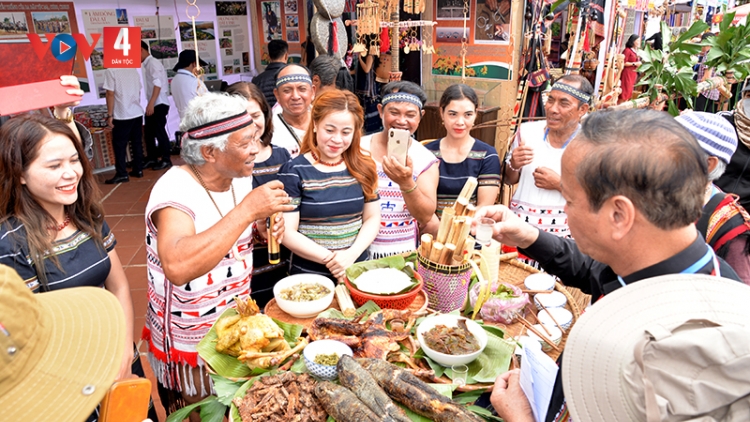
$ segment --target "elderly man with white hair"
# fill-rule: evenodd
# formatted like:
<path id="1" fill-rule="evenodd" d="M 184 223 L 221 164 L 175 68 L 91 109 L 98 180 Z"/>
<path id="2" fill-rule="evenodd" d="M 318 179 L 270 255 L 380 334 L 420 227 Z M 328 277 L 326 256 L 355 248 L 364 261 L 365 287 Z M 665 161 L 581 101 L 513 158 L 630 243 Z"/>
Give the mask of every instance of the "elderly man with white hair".
<path id="1" fill-rule="evenodd" d="M 714 184 L 723 174 L 738 146 L 738 138 L 732 125 L 724 118 L 716 114 L 701 112 L 689 112 L 675 118 L 696 138 L 705 153 L 709 172 L 709 181 L 704 194 L 704 205 L 702 215 L 696 224 L 697 228 L 719 257 L 723 258 L 737 273 L 745 284 L 750 285 L 750 243 L 750 216 L 740 203 L 737 195 L 725 193 Z"/>
<path id="2" fill-rule="evenodd" d="M 290 200 L 279 181 L 270 182 L 256 189 L 252 189 L 253 162 L 259 151 L 259 134 L 247 110 L 247 101 L 242 97 L 208 93 L 191 100 L 183 116 L 180 129 L 185 133 L 181 155 L 185 163 L 166 172 L 153 187 L 146 210 L 146 248 L 148 267 L 148 291 L 149 303 L 143 338 L 149 342 L 149 359 L 157 379 L 160 395 L 168 413 L 211 395 L 211 382 L 195 347 L 222 313 L 232 302 L 233 297 L 250 295 L 253 239 L 259 236 L 266 237 L 265 222 L 272 214 L 291 211 Z M 284 230 L 283 219 L 279 217 L 274 220 L 273 236 L 281 240 Z"/>

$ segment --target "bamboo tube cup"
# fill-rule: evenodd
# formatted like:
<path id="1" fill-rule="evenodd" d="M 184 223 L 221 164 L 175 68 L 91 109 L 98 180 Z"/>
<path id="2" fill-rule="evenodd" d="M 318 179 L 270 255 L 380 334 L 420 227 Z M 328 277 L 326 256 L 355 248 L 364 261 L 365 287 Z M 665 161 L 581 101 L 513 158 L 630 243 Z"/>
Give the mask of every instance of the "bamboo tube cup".
<path id="1" fill-rule="evenodd" d="M 465 209 L 463 215 L 470 218 L 473 218 L 476 212 L 476 206 L 472 204 L 469 204 Z"/>
<path id="2" fill-rule="evenodd" d="M 437 263 L 439 263 L 442 252 L 444 248 L 444 247 L 443 243 L 435 241 L 433 244 L 429 258 L 430 261 Z"/>
<path id="3" fill-rule="evenodd" d="M 451 260 L 454 252 L 455 252 L 456 246 L 453 244 L 447 243 L 449 244 L 445 244 L 440 256 L 439 261 L 440 264 L 448 265 L 452 264 Z"/>
<path id="4" fill-rule="evenodd" d="M 455 214 L 453 208 L 444 208 L 441 218 L 437 236 L 436 241 L 444 244 L 449 233 L 452 225 Z"/>
<path id="5" fill-rule="evenodd" d="M 458 198 L 464 198 L 469 201 L 473 194 L 478 184 L 478 179 L 474 177 L 469 177 L 466 182 L 459 195 Z"/>
<path id="6" fill-rule="evenodd" d="M 454 204 L 454 207 L 455 215 L 458 216 L 464 215 L 465 210 L 468 205 L 470 205 L 469 203 L 469 199 L 461 197 L 459 197 Z"/>
<path id="7" fill-rule="evenodd" d="M 421 237 L 421 253 L 423 257 L 428 258 L 429 258 L 431 251 L 433 242 L 433 238 L 431 234 L 423 234 Z"/>

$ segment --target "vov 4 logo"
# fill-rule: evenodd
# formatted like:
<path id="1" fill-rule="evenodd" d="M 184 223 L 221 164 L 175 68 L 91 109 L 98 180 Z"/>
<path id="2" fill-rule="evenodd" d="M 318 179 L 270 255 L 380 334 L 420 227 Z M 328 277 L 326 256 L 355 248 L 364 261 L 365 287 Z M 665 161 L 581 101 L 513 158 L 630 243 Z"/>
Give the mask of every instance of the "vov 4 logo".
<path id="1" fill-rule="evenodd" d="M 103 50 L 103 67 L 108 68 L 140 68 L 140 27 L 104 27 Z M 42 60 L 48 49 L 58 61 L 68 61 L 73 59 L 79 50 L 85 61 L 90 59 L 102 34 L 96 33 L 90 34 L 93 42 L 89 43 L 84 34 L 43 34 L 47 40 L 45 44 L 38 34 L 29 33 L 27 35 L 37 56 Z"/>

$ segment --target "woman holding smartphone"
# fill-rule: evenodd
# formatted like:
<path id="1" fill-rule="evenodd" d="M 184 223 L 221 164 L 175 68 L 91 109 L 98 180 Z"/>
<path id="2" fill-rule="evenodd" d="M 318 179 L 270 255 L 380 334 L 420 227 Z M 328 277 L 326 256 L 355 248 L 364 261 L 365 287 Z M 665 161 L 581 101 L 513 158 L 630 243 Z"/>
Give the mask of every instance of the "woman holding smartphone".
<path id="1" fill-rule="evenodd" d="M 436 211 L 436 195 L 439 172 L 436 157 L 420 143 L 410 138 L 418 128 L 424 112 L 423 105 L 427 99 L 426 95 L 420 85 L 407 81 L 398 81 L 387 84 L 383 89 L 383 99 L 377 107 L 385 130 L 374 134 L 362 137 L 361 144 L 362 149 L 370 153 L 377 166 L 378 182 L 378 190 L 381 196 L 380 209 L 382 223 L 377 236 L 368 249 L 370 260 L 415 250 L 417 246 L 420 232 L 431 232 L 429 224 Z M 396 130 L 393 137 L 389 136 L 391 128 Z"/>
<path id="2" fill-rule="evenodd" d="M 452 206 L 460 193 L 467 179 L 472 176 L 478 179 L 478 186 L 471 198 L 471 203 L 480 207 L 494 204 L 499 193 L 501 167 L 497 152 L 494 147 L 472 137 L 470 133 L 475 121 L 478 99 L 474 90 L 465 84 L 453 84 L 445 90 L 439 102 L 440 114 L 447 133 L 445 137 L 434 141 L 425 146 L 440 160 L 440 176 L 437 191 L 437 212 L 440 216 L 444 208 Z"/>
<path id="3" fill-rule="evenodd" d="M 342 281 L 347 267 L 353 263 L 367 259 L 366 251 L 376 236 L 380 225 L 380 213 L 378 200 L 376 167 L 372 159 L 359 148 L 363 118 L 362 109 L 356 96 L 349 91 L 329 90 L 319 96 L 313 103 L 311 115 L 311 127 L 304 137 L 299 156 L 283 165 L 278 175 L 296 210 L 284 214 L 286 232 L 284 243 L 292 252 L 290 274 L 315 273 Z"/>

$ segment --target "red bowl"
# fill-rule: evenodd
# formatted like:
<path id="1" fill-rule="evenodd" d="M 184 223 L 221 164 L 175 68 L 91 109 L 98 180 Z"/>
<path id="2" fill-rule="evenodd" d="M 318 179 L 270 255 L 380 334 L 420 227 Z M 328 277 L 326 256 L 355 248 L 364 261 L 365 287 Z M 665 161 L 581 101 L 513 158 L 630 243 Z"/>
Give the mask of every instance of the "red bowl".
<path id="1" fill-rule="evenodd" d="M 345 284 L 349 290 L 353 301 L 358 307 L 371 300 L 375 303 L 382 309 L 395 309 L 402 310 L 408 308 L 422 289 L 423 285 L 423 279 L 415 270 L 414 275 L 418 282 L 417 286 L 408 292 L 396 295 L 377 295 L 360 291 L 349 281 L 348 277 L 345 278 Z"/>

